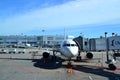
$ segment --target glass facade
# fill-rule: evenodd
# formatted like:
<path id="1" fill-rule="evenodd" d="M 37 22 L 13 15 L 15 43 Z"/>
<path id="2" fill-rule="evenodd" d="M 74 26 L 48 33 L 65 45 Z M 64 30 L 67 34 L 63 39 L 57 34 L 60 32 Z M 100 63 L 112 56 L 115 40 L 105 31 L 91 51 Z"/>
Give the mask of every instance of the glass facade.
<path id="1" fill-rule="evenodd" d="M 64 36 L 46 36 L 48 35 L 42 36 L 28 36 L 24 35 L 26 36 L 12 35 L 14 36 L 0 36 L 0 47 L 7 47 L 14 46 L 18 46 L 23 45 L 21 46 L 25 45 L 24 46 L 27 44 L 29 44 L 34 47 L 35 46 L 52 46 L 58 44 L 59 44 L 64 40 Z"/>

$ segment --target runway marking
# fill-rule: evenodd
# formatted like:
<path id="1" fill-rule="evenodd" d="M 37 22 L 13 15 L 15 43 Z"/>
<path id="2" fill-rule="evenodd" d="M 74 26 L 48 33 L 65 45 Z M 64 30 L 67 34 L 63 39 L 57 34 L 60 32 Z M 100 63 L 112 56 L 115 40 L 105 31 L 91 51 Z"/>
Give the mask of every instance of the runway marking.
<path id="1" fill-rule="evenodd" d="M 90 75 L 89 78 L 90 80 L 94 80 L 93 79 Z"/>
<path id="2" fill-rule="evenodd" d="M 5 62 L 9 62 L 12 66 L 23 71 L 27 72 L 31 74 L 46 74 L 44 73 L 51 74 L 57 74 L 55 73 L 60 74 L 58 73 L 62 74 L 66 74 L 68 73 L 64 70 L 51 70 L 41 69 L 41 68 L 37 70 L 39 71 L 35 71 L 38 69 L 34 70 L 34 69 L 23 66 L 19 65 L 18 64 L 13 62 L 12 60 L 6 59 L 2 59 L 1 61 Z M 118 69 L 114 71 L 104 69 L 107 71 L 110 72 L 120 72 L 120 68 L 118 68 Z M 79 74 L 86 74 L 84 72 L 74 71 L 72 72 L 76 74 L 78 73 Z M 93 80 L 90 75 L 89 78 L 91 80 Z M 77 68 L 81 68 L 79 67 L 74 67 Z M 66 69 L 67 71 L 67 68 Z"/>
<path id="3" fill-rule="evenodd" d="M 24 66 L 19 65 L 15 63 L 11 60 L 7 60 L 5 59 L 0 61 L 5 62 L 9 62 L 10 65 L 18 69 L 26 72 L 32 74 L 46 74 L 44 73 L 50 74 L 48 73 L 53 74 L 59 73 L 58 74 L 60 73 L 61 74 L 68 74 L 67 69 L 66 67 L 66 71 L 64 70 L 54 70 L 40 69 L 36 70 L 38 71 L 31 69 L 33 68 L 29 68 Z M 77 72 L 76 71 L 76 73 L 77 73 Z M 80 72 L 79 71 L 79 73 L 80 73 Z"/>
<path id="4" fill-rule="evenodd" d="M 18 65 L 15 63 L 13 61 L 4 59 L 5 60 L 0 60 L 3 62 L 9 62 L 10 65 L 16 68 L 29 73 L 34 74 L 49 73 L 51 74 L 52 72 L 53 74 L 56 73 L 63 73 L 59 70 L 44 70 L 36 71 L 31 68 L 29 68 L 24 66 Z"/>
<path id="5" fill-rule="evenodd" d="M 51 73 L 49 74 L 54 73 L 52 74 L 56 73 L 60 73 L 60 71 L 56 71 L 52 70 L 53 71 L 47 70 L 45 70 L 35 71 L 30 68 L 18 65 L 14 63 L 10 63 L 13 64 L 11 65 L 17 68 L 27 72 L 32 74 L 36 74 L 47 73 Z"/>

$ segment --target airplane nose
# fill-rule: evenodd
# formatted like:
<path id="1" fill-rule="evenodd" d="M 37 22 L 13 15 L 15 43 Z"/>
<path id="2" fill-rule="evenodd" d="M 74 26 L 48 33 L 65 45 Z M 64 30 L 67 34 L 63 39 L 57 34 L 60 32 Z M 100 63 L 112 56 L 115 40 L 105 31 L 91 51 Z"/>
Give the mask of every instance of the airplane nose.
<path id="1" fill-rule="evenodd" d="M 73 57 L 77 55 L 78 53 L 78 49 L 76 48 L 72 49 L 74 48 L 68 50 L 68 55 L 69 53 L 68 57 Z"/>
<path id="2" fill-rule="evenodd" d="M 71 49 L 70 52 L 73 56 L 76 56 L 78 53 L 78 48 L 73 48 L 75 49 Z"/>

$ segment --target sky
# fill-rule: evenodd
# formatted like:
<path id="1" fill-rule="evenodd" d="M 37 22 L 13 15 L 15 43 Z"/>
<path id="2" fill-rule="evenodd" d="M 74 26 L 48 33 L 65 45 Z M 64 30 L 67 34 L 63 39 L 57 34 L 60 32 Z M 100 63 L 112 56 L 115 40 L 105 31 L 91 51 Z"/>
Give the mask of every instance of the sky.
<path id="1" fill-rule="evenodd" d="M 86 37 L 97 37 L 104 36 L 104 32 L 108 32 L 108 37 L 109 35 L 110 37 L 113 32 L 119 35 L 120 33 L 120 0 L 0 0 L 0 35 L 64 35 L 65 32 L 67 35 L 71 35 L 76 36 L 83 35 Z"/>

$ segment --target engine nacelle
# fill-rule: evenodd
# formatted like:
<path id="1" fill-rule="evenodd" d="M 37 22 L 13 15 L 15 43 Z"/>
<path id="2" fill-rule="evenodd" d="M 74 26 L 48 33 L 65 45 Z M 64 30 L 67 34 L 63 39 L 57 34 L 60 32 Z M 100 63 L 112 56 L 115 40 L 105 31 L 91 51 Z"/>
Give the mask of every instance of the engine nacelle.
<path id="1" fill-rule="evenodd" d="M 109 64 L 108 66 L 110 70 L 116 70 L 117 67 L 113 64 Z"/>
<path id="2" fill-rule="evenodd" d="M 51 54 L 47 52 L 43 52 L 43 58 L 48 58 L 50 55 Z"/>
<path id="3" fill-rule="evenodd" d="M 88 59 L 92 59 L 93 58 L 93 54 L 90 52 L 89 51 L 86 55 L 86 56 Z"/>

